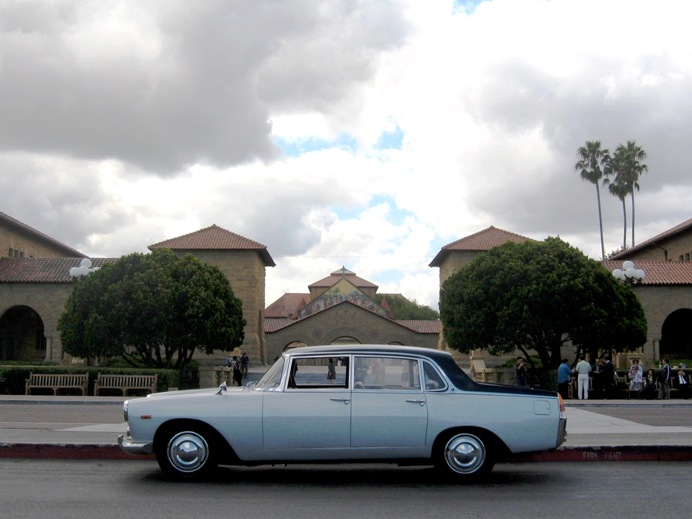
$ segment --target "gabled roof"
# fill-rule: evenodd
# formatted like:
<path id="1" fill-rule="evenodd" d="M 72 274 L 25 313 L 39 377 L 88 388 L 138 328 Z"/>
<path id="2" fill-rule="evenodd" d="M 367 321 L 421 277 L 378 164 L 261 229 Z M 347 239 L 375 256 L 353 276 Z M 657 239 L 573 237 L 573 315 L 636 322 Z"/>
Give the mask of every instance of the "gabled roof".
<path id="1" fill-rule="evenodd" d="M 26 258 L 22 259 L 0 258 L 0 283 L 72 283 L 76 280 L 68 273 L 72 267 L 79 267 L 83 257 L 77 258 Z M 93 258 L 91 267 L 100 267 L 107 263 L 117 261 L 117 259 L 107 258 Z"/>
<path id="2" fill-rule="evenodd" d="M 612 256 L 611 259 L 625 259 L 630 258 L 637 252 L 650 248 L 657 247 L 659 244 L 664 243 L 676 237 L 681 234 L 690 232 L 692 229 L 692 217 L 684 222 L 656 236 L 628 249 Z"/>
<path id="3" fill-rule="evenodd" d="M 212 226 L 187 234 L 151 245 L 147 248 L 151 250 L 165 248 L 176 250 L 255 250 L 263 259 L 265 266 L 275 266 L 274 262 L 267 250 L 266 246 L 258 242 L 244 237 L 222 228 L 216 225 Z"/>
<path id="4" fill-rule="evenodd" d="M 641 269 L 645 272 L 645 276 L 640 284 L 645 286 L 664 285 L 692 285 L 692 262 L 670 261 L 636 260 L 632 261 L 637 269 Z M 603 266 L 610 272 L 616 269 L 622 269 L 623 262 L 610 259 L 602 262 Z"/>
<path id="5" fill-rule="evenodd" d="M 353 272 L 342 266 L 342 268 L 333 272 L 329 276 L 309 285 L 309 288 L 328 288 L 332 286 L 342 279 L 346 279 L 357 288 L 361 289 L 364 288 L 378 288 L 378 286 L 370 282 L 359 277 Z"/>
<path id="6" fill-rule="evenodd" d="M 435 257 L 429 265 L 431 267 L 439 267 L 448 256 L 451 251 L 460 251 L 483 252 L 487 251 L 494 247 L 501 245 L 509 241 L 519 243 L 532 240 L 526 237 L 491 226 L 476 233 L 443 246 L 441 250 Z"/>
<path id="7" fill-rule="evenodd" d="M 29 235 L 36 239 L 45 242 L 51 246 L 61 250 L 68 256 L 75 257 L 85 258 L 86 255 L 58 241 L 23 223 L 0 211 L 0 221 L 3 221 L 10 226 L 17 228 L 19 231 Z"/>
<path id="8" fill-rule="evenodd" d="M 265 309 L 265 318 L 286 318 L 293 317 L 297 311 L 304 307 L 309 302 L 311 297 L 309 293 L 285 293 L 278 299 Z"/>

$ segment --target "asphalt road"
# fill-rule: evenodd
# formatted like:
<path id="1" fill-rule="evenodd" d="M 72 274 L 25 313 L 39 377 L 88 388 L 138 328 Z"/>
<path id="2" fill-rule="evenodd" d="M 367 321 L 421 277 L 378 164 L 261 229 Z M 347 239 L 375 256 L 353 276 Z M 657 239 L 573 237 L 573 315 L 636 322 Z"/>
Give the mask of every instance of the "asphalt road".
<path id="1" fill-rule="evenodd" d="M 334 468 L 317 466 L 237 469 L 223 468 L 209 481 L 198 483 L 179 483 L 164 479 L 154 461 L 116 461 L 0 460 L 0 500 L 4 518 L 59 519 L 144 517 L 151 519 L 176 517 L 197 518 L 230 517 L 234 519 L 271 517 L 276 518 L 362 518 L 393 519 L 445 517 L 494 518 L 525 518 L 676 517 L 676 512 L 692 510 L 691 476 L 691 462 L 649 463 L 550 463 L 498 465 L 488 481 L 472 485 L 453 485 L 441 483 L 430 469 L 346 466 Z"/>

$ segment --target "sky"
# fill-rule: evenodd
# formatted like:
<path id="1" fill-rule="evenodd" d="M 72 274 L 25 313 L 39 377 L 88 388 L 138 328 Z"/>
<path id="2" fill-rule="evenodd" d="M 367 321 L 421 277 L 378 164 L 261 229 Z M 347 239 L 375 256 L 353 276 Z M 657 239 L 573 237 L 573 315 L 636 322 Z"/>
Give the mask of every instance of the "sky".
<path id="1" fill-rule="evenodd" d="M 379 293 L 400 293 L 419 303 L 438 307 L 439 270 L 428 265 L 444 245 L 492 226 L 539 240 L 556 235 L 596 260 L 601 256 L 595 186 L 581 179 L 575 168 L 577 148 L 594 139 L 610 150 L 632 139 L 647 152 L 647 169 L 635 194 L 636 244 L 692 218 L 692 179 L 688 167 L 692 154 L 692 36 L 688 23 L 692 8 L 678 0 L 484 0 L 480 1 L 410 0 L 118 0 L 4 0 L 0 12 L 0 211 L 92 257 L 118 257 L 214 224 L 265 245 L 277 265 L 266 270 L 266 305 L 288 292 L 307 292 L 307 286 L 343 266 L 379 286 Z M 623 246 L 623 215 L 620 200 L 601 189 L 606 254 Z"/>

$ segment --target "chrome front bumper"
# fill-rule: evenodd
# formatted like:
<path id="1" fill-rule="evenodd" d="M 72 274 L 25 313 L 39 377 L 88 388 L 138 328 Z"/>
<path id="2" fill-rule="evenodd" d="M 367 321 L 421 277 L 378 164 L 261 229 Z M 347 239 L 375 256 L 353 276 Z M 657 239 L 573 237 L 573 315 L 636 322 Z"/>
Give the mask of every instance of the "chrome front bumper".
<path id="1" fill-rule="evenodd" d="M 118 442 L 119 446 L 125 453 L 133 455 L 149 454 L 153 454 L 153 442 L 134 442 L 128 437 L 121 435 L 118 438 Z"/>

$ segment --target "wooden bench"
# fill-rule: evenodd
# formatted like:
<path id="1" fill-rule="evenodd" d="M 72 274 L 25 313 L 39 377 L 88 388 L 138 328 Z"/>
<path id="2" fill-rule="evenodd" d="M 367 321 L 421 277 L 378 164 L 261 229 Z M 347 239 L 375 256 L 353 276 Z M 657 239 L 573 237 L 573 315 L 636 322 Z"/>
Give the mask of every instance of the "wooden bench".
<path id="1" fill-rule="evenodd" d="M 101 389 L 113 389 L 122 391 L 122 396 L 127 396 L 128 391 L 141 390 L 145 390 L 151 393 L 155 393 L 157 389 L 157 375 L 134 375 L 112 374 L 105 374 L 99 373 L 94 384 L 94 395 L 98 396 Z"/>
<path id="2" fill-rule="evenodd" d="M 26 381 L 25 394 L 30 396 L 32 389 L 51 389 L 54 395 L 58 395 L 58 390 L 63 389 L 79 389 L 83 397 L 87 395 L 88 389 L 88 374 L 38 374 L 30 373 L 30 377 Z"/>

